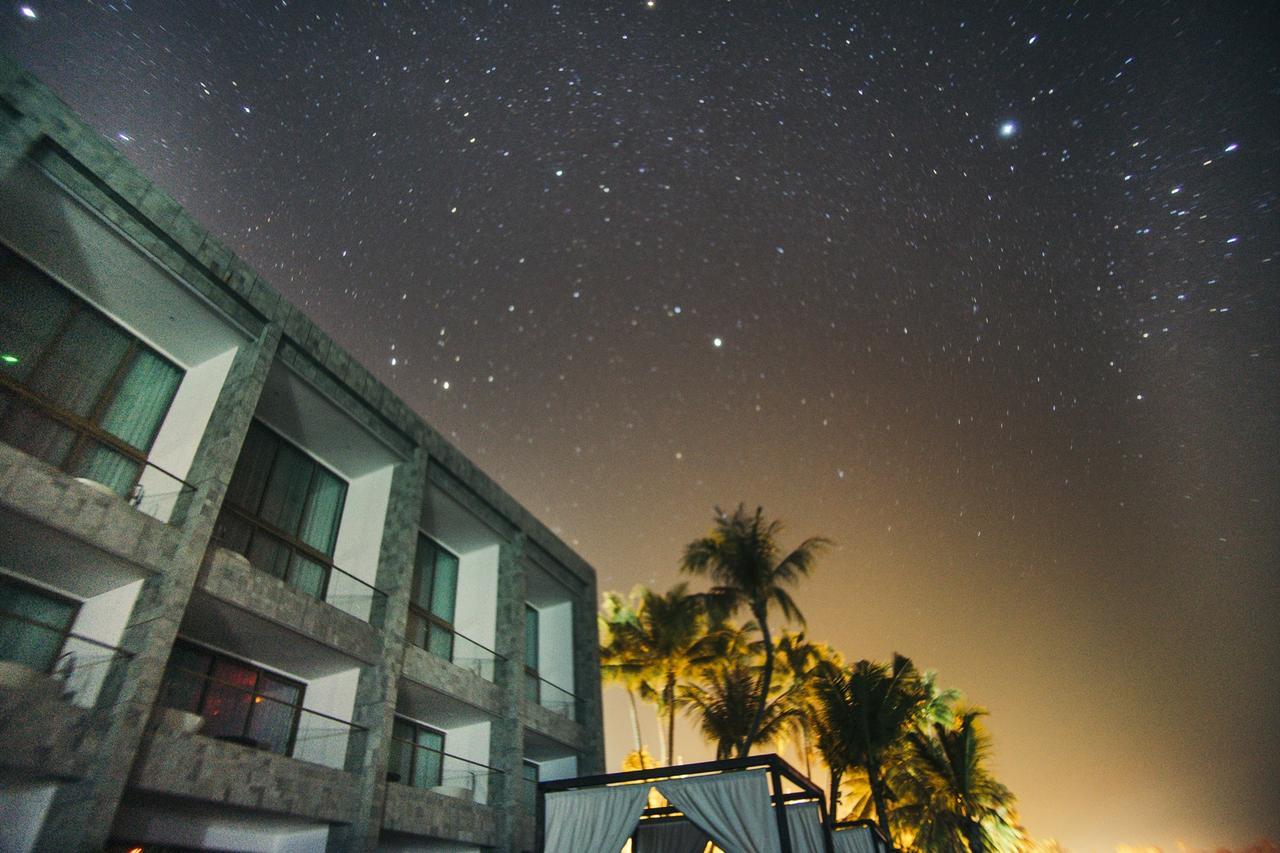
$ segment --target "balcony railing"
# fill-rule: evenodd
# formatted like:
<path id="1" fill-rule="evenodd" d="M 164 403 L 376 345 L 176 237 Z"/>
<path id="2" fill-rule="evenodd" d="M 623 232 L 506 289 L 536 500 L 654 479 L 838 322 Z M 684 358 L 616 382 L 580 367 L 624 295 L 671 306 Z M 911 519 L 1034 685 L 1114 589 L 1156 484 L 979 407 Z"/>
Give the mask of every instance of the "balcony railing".
<path id="1" fill-rule="evenodd" d="M 569 691 L 543 678 L 526 669 L 525 678 L 525 698 L 529 701 L 574 721 L 578 720 L 578 697 Z"/>
<path id="2" fill-rule="evenodd" d="M 176 671 L 188 683 L 195 683 L 217 691 L 216 710 L 210 710 L 208 699 L 199 733 L 214 738 L 257 748 L 338 770 L 356 771 L 362 766 L 367 732 L 365 728 L 329 715 L 263 695 L 234 684 L 192 670 L 172 669 L 165 680 L 171 681 Z M 169 698 L 168 689 L 162 689 L 162 702 Z"/>
<path id="3" fill-rule="evenodd" d="M 107 431 L 94 422 L 62 410 L 20 384 L 0 376 L 0 400 L 10 399 L 12 406 L 21 408 L 46 428 L 4 432 L 7 440 L 21 450 L 54 465 L 89 486 L 124 498 L 135 508 L 164 522 L 169 522 L 180 497 L 195 494 L 195 487 L 175 474 L 150 461 L 146 453 Z M 50 440 L 60 430 L 64 430 L 65 441 Z"/>
<path id="4" fill-rule="evenodd" d="M 16 614 L 0 612 L 0 659 L 50 677 L 63 699 L 81 708 L 90 709 L 94 707 L 113 664 L 129 659 L 133 654 L 99 641 Z"/>
<path id="5" fill-rule="evenodd" d="M 494 682 L 497 662 L 506 659 L 496 652 L 454 630 L 454 643 L 452 657 L 452 662 L 459 667 L 470 670 L 487 681 Z"/>
<path id="6" fill-rule="evenodd" d="M 255 536 L 266 536 L 290 552 L 289 567 L 285 569 L 283 577 L 271 572 L 265 572 L 280 579 L 292 588 L 325 602 L 378 628 L 382 627 L 386 612 L 387 594 L 383 591 L 338 567 L 329 556 L 291 540 L 286 534 L 232 504 L 223 504 L 222 512 L 231 514 L 253 527 Z M 321 569 L 320 577 L 315 579 L 298 570 L 296 561 Z M 214 544 L 221 544 L 215 532 Z M 256 570 L 267 571 L 255 565 Z"/>
<path id="7" fill-rule="evenodd" d="M 401 748 L 413 756 L 412 765 L 417 771 L 418 779 L 401 778 L 393 771 L 388 771 L 388 781 L 396 782 L 450 796 L 473 801 L 480 804 L 488 804 L 492 781 L 505 773 L 502 770 L 445 752 L 399 739 L 393 739 L 393 748 Z"/>
<path id="8" fill-rule="evenodd" d="M 417 645 L 429 653 L 448 660 L 456 666 L 470 671 L 490 682 L 495 682 L 497 662 L 506 659 L 493 650 L 428 616 L 424 616 L 418 608 L 410 607 L 408 636 L 410 643 Z"/>

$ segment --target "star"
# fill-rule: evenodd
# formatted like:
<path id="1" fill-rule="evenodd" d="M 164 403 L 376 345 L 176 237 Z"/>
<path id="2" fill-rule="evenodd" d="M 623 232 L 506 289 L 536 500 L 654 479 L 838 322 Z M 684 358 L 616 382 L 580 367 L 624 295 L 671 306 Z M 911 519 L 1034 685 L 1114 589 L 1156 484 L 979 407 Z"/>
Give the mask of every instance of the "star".
<path id="1" fill-rule="evenodd" d="M 1001 137 L 1006 139 L 1011 138 L 1018 132 L 1019 128 L 1018 124 L 1013 120 L 1007 120 L 1000 125 L 998 132 Z"/>
<path id="2" fill-rule="evenodd" d="M 712 341 L 713 347 L 717 348 L 721 348 L 723 345 L 723 340 L 719 337 L 715 337 Z"/>
<path id="3" fill-rule="evenodd" d="M 33 7 L 25 5 L 19 9 L 21 15 L 27 19 L 34 20 L 38 18 L 37 14 Z"/>

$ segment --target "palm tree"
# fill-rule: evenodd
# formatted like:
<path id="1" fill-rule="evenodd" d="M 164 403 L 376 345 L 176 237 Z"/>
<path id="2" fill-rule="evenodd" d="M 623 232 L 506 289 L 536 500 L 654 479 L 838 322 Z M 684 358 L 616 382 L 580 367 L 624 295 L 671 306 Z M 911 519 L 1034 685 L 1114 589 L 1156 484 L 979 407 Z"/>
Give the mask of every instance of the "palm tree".
<path id="1" fill-rule="evenodd" d="M 678 702 L 678 687 L 695 668 L 711 660 L 714 650 L 708 635 L 708 620 L 702 596 L 688 593 L 687 584 L 679 583 L 664 594 L 637 587 L 632 618 L 620 624 L 610 624 L 613 641 L 619 643 L 624 659 L 620 667 L 638 677 L 637 688 L 643 697 L 656 704 L 660 718 L 665 717 L 666 739 L 663 745 L 664 763 L 670 766 L 674 759 L 674 725 Z"/>
<path id="2" fill-rule="evenodd" d="M 634 630 L 642 589 L 637 586 L 626 599 L 614 592 L 605 593 L 598 617 L 602 682 L 623 687 L 628 695 L 635 753 L 642 765 L 648 753 L 643 747 L 636 696 L 649 674 L 640 662 L 646 655 L 638 647 L 639 633 Z"/>
<path id="3" fill-rule="evenodd" d="M 908 732 L 899 788 L 910 793 L 909 803 L 895 810 L 895 818 L 915 828 L 915 848 L 928 851 L 963 850 L 966 843 L 970 853 L 983 853 L 995 849 L 1011 849 L 1020 833 L 1012 817 L 1013 795 L 1005 786 L 994 779 L 986 765 L 990 752 L 990 739 L 978 720 L 986 712 L 979 709 L 957 709 L 952 724 L 933 723 Z"/>
<path id="4" fill-rule="evenodd" d="M 917 670 L 909 658 L 895 654 L 891 665 L 862 660 L 845 670 L 834 667 L 825 668 L 817 685 L 823 725 L 818 741 L 834 777 L 847 770 L 857 768 L 865 771 L 879 826 L 886 838 L 890 837 L 887 805 L 892 795 L 885 776 L 885 762 L 918 720 L 930 697 Z M 833 801 L 838 797 L 838 780 L 832 778 Z"/>
<path id="5" fill-rule="evenodd" d="M 767 701 L 762 714 L 757 714 L 762 653 L 759 644 L 750 641 L 749 634 L 755 627 L 749 624 L 742 627 L 723 625 L 709 638 L 716 652 L 715 660 L 697 668 L 693 682 L 681 688 L 680 699 L 682 705 L 696 710 L 700 729 L 705 739 L 715 745 L 717 761 L 730 758 L 733 754 L 758 743 L 781 740 L 804 708 L 797 700 L 798 693 L 791 689 L 778 691 Z M 750 726 L 757 718 L 760 722 L 752 740 L 748 740 Z"/>
<path id="6" fill-rule="evenodd" d="M 841 656 L 826 644 L 809 641 L 804 632 L 791 632 L 784 629 L 776 645 L 775 655 L 776 661 L 775 677 L 779 679 L 783 693 L 789 694 L 791 703 L 801 712 L 792 717 L 792 734 L 799 738 L 799 750 L 805 766 L 806 777 L 813 778 L 812 759 L 816 712 L 816 685 L 822 666 L 829 664 L 839 665 Z"/>
<path id="7" fill-rule="evenodd" d="M 765 521 L 761 507 L 752 516 L 741 503 L 731 517 L 716 507 L 715 526 L 709 535 L 696 540 L 686 547 L 681 566 L 686 573 L 709 576 L 713 584 L 708 597 L 727 615 L 746 605 L 759 628 L 764 648 L 764 660 L 752 719 L 738 750 L 738 757 L 746 757 L 763 724 L 774 668 L 774 645 L 768 621 L 770 606 L 776 606 L 786 619 L 803 622 L 802 615 L 785 587 L 792 586 L 810 573 L 817 555 L 830 542 L 820 537 L 808 538 L 793 551 L 781 557 L 778 538 L 783 528 L 780 521 Z"/>

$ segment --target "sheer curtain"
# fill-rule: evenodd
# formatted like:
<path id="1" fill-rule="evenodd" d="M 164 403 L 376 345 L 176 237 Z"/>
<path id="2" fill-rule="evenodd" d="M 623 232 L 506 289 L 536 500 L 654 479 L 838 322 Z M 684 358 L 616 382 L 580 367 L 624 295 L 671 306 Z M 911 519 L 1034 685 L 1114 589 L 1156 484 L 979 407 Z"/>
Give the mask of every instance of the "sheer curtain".
<path id="1" fill-rule="evenodd" d="M 636 784 L 547 794 L 545 799 L 546 853 L 583 853 L 587 851 L 602 853 L 617 853 L 634 830 L 646 805 L 650 785 Z"/>
<path id="2" fill-rule="evenodd" d="M 634 849 L 635 853 L 703 853 L 710 838 L 706 832 L 690 821 L 680 820 L 676 821 L 647 821 L 641 824 L 636 831 Z"/>
<path id="3" fill-rule="evenodd" d="M 871 830 L 865 827 L 858 826 L 836 831 L 833 836 L 837 853 L 876 853 L 876 847 Z"/>
<path id="4" fill-rule="evenodd" d="M 691 820 L 708 832 L 714 841 L 728 853 L 777 853 L 781 850 L 775 816 L 772 808 L 766 771 L 761 770 L 742 773 L 729 773 L 716 776 L 669 780 L 656 783 L 658 791 Z"/>
<path id="5" fill-rule="evenodd" d="M 824 829 L 821 822 L 820 812 L 817 803 L 802 803 L 785 807 L 793 853 L 825 853 L 824 838 Z"/>

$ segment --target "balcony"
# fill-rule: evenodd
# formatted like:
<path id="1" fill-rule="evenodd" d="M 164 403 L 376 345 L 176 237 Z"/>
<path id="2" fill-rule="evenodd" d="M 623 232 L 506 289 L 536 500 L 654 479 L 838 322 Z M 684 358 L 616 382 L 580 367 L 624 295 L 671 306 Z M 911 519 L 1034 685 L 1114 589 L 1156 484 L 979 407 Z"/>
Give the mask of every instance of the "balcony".
<path id="1" fill-rule="evenodd" d="M 367 730 L 360 726 L 288 701 L 192 670 L 169 668 L 160 704 L 182 711 L 184 702 L 192 695 L 205 695 L 204 716 L 186 710 L 188 723 L 174 726 L 183 732 L 296 759 L 336 770 L 356 771 L 362 766 Z M 173 720 L 175 715 L 163 715 L 166 719 Z"/>
<path id="2" fill-rule="evenodd" d="M 578 720 L 579 697 L 559 686 L 526 670 L 525 677 L 525 699 L 527 703 L 539 706 L 567 719 L 574 722 Z"/>
<path id="3" fill-rule="evenodd" d="M 489 803 L 491 783 L 505 774 L 497 768 L 441 750 L 393 738 L 392 751 L 394 755 L 387 773 L 387 781 L 459 800 L 485 805 Z"/>
<path id="4" fill-rule="evenodd" d="M 9 778 L 40 779 L 78 779 L 84 777 L 92 754 L 97 748 L 94 720 L 109 709 L 99 707 L 99 698 L 112 667 L 125 664 L 131 654 L 75 632 L 55 628 L 16 614 L 0 612 L 0 737 L 6 743 L 23 745 L 22 749 L 5 750 L 0 759 L 0 773 Z"/>
<path id="5" fill-rule="evenodd" d="M 376 628 L 382 627 L 386 612 L 387 594 L 371 584 L 341 569 L 323 552 L 296 541 L 271 525 L 231 505 L 223 507 L 224 516 L 234 516 L 239 524 L 251 529 L 254 543 L 270 542 L 249 550 L 256 556 L 270 550 L 272 557 L 260 557 L 256 564 L 250 556 L 249 561 L 255 568 L 277 579 L 290 589 L 324 602 Z M 215 541 L 226 541 L 225 535 L 215 534 Z"/>

